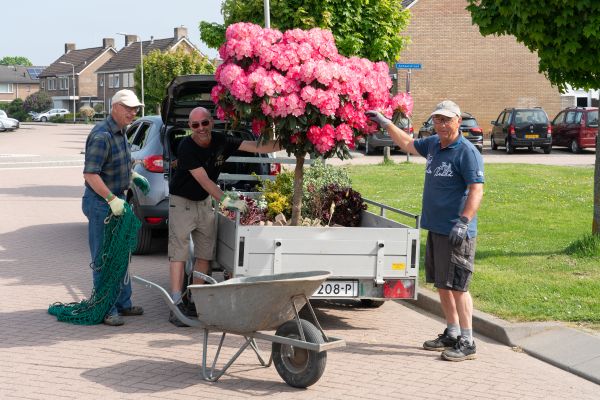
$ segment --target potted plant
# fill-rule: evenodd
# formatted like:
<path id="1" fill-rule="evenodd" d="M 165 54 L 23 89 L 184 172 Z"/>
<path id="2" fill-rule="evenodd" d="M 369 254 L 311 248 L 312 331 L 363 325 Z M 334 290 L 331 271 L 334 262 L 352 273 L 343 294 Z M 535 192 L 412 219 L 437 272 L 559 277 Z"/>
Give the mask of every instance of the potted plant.
<path id="1" fill-rule="evenodd" d="M 230 119 L 235 123 L 249 123 L 260 141 L 276 137 L 286 151 L 296 157 L 292 209 L 292 225 L 298 225 L 302 208 L 303 168 L 305 156 L 329 158 L 334 155 L 342 159 L 350 157 L 349 149 L 354 148 L 358 137 L 375 132 L 378 127 L 365 116 L 365 111 L 375 109 L 390 117 L 395 109 L 409 115 L 412 110 L 412 99 L 409 94 L 390 95 L 391 82 L 388 64 L 355 57 L 348 58 L 339 54 L 330 31 L 315 28 L 310 30 L 295 29 L 282 32 L 249 23 L 238 23 L 229 26 L 226 32 L 226 41 L 218 51 L 224 62 L 217 69 L 215 76 L 218 83 L 212 90 L 211 97 L 217 105 L 217 116 L 221 119 Z"/>

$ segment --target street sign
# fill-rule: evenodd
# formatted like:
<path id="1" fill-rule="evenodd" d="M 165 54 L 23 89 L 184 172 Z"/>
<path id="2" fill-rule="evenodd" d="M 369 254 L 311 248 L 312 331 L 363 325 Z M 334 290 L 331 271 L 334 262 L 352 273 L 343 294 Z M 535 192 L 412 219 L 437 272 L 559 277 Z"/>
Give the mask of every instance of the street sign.
<path id="1" fill-rule="evenodd" d="M 397 69 L 421 69 L 422 67 L 423 66 L 419 63 L 396 63 L 395 65 Z"/>

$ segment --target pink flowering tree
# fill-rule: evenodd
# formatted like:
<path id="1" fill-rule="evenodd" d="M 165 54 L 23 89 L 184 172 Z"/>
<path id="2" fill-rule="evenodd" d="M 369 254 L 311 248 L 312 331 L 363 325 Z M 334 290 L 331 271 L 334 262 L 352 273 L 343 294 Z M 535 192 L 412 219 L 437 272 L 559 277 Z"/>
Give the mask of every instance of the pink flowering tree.
<path id="1" fill-rule="evenodd" d="M 303 166 L 306 155 L 327 158 L 335 155 L 342 159 L 350 157 L 349 150 L 355 147 L 357 138 L 374 132 L 379 128 L 364 115 L 366 110 L 378 110 L 390 118 L 396 109 L 406 114 L 411 114 L 413 104 L 410 95 L 402 93 L 394 97 L 390 95 L 391 81 L 387 64 L 383 62 L 374 63 L 366 59 L 339 55 L 331 32 L 317 28 L 309 30 L 292 29 L 283 33 L 248 23 L 239 23 L 228 26 L 226 33 L 226 43 L 218 50 L 224 62 L 216 70 L 217 85 L 212 89 L 212 99 L 217 105 L 217 118 L 249 124 L 259 141 L 276 138 L 288 154 L 294 154 L 296 158 L 292 212 L 292 224 L 296 225 L 299 221 L 302 197 Z"/>

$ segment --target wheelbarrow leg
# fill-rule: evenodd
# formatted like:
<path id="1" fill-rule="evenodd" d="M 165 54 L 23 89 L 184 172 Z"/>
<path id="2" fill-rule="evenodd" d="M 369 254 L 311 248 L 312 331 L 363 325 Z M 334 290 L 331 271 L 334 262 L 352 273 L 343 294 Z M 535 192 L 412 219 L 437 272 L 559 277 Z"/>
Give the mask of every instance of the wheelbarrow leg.
<path id="1" fill-rule="evenodd" d="M 215 368 L 224 340 L 226 333 L 222 333 L 219 345 L 211 367 L 207 369 L 207 361 L 208 343 L 209 329 L 203 329 L 204 333 L 204 338 L 202 360 L 202 371 L 203 379 L 212 382 L 216 382 L 251 343 L 253 339 L 251 338 L 246 338 L 246 342 L 241 347 L 223 367 L 218 373 L 215 373 L 216 369 Z"/>
<path id="2" fill-rule="evenodd" d="M 269 358 L 268 362 L 265 362 L 263 357 L 261 355 L 255 340 L 254 338 L 250 338 L 250 345 L 250 346 L 255 353 L 262 367 L 268 367 L 271 365 L 272 361 L 272 352 Z M 249 338 L 245 337 L 244 337 L 247 341 Z"/>

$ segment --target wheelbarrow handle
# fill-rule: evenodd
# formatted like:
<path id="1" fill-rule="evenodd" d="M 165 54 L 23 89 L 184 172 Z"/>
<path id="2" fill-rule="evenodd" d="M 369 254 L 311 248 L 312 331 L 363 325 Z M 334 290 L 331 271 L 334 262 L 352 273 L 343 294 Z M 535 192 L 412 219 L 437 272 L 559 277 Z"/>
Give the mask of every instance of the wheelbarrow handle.
<path id="1" fill-rule="evenodd" d="M 211 284 L 216 284 L 219 282 L 216 280 L 208 275 L 198 271 L 193 271 L 193 277 L 197 278 L 202 279 L 206 282 L 208 282 Z"/>
<path id="2" fill-rule="evenodd" d="M 167 304 L 169 308 L 176 316 L 179 320 L 189 326 L 194 327 L 201 327 L 205 326 L 197 319 L 192 319 L 184 315 L 179 309 L 173 301 L 171 297 L 165 289 L 159 285 L 155 283 L 142 278 L 138 276 L 133 276 L 132 279 L 137 282 L 147 287 L 157 289 L 161 293 L 163 298 Z"/>

